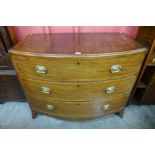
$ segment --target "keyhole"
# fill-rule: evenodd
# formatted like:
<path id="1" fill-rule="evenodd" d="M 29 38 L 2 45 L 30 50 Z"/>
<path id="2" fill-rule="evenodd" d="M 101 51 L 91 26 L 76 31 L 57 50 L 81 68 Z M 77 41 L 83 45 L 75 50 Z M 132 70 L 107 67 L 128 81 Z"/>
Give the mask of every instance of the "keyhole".
<path id="1" fill-rule="evenodd" d="M 77 62 L 77 65 L 80 65 L 80 62 Z"/>
<path id="2" fill-rule="evenodd" d="M 79 83 L 78 85 L 77 83 L 77 87 L 80 87 Z"/>

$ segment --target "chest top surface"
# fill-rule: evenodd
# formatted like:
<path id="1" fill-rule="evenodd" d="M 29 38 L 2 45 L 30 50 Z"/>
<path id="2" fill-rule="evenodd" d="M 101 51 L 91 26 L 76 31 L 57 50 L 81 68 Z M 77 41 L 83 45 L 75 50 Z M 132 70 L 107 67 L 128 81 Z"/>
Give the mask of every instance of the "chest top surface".
<path id="1" fill-rule="evenodd" d="M 23 41 L 19 43 L 10 50 L 12 51 L 20 53 L 20 52 L 28 54 L 64 54 L 68 55 L 83 54 L 99 54 L 114 53 L 127 51 L 131 51 L 139 49 L 143 49 L 144 47 L 136 41 L 130 37 L 124 34 L 118 33 L 54 33 L 50 34 L 35 34 L 27 36 Z"/>

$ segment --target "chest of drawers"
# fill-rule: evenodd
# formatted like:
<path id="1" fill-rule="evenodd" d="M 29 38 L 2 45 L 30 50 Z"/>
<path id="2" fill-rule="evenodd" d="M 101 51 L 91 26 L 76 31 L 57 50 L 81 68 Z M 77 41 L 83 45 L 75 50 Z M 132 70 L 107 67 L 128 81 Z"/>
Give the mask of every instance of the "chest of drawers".
<path id="1" fill-rule="evenodd" d="M 136 80 L 145 56 L 146 48 L 143 47 L 133 39 L 123 34 L 117 33 L 87 33 L 81 34 L 79 33 L 75 34 L 64 33 L 60 34 L 38 34 L 29 36 L 23 41 L 10 50 L 11 59 L 20 81 L 27 97 L 32 112 L 32 116 L 35 117 L 38 112 L 58 117 L 70 119 L 88 119 L 101 116 L 108 114 L 121 112 L 125 106 Z"/>

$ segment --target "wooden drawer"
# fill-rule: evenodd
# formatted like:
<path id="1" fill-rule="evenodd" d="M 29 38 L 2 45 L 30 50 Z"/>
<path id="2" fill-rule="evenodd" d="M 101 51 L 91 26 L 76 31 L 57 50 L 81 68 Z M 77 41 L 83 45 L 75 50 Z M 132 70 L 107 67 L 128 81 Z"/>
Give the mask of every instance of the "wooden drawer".
<path id="1" fill-rule="evenodd" d="M 137 73 L 139 70 L 144 57 L 144 52 L 138 52 L 138 53 L 115 55 L 114 56 L 110 55 L 90 56 L 67 56 L 47 57 L 43 56 L 41 57 L 37 56 L 37 57 L 25 55 L 21 56 L 20 55 L 12 54 L 12 59 L 19 75 L 20 76 L 27 78 L 51 81 L 96 81 L 124 77 L 128 75 L 132 75 Z M 37 73 L 36 71 L 36 66 L 37 67 Z"/>
<path id="2" fill-rule="evenodd" d="M 115 98 L 116 99 L 100 102 L 94 102 L 96 101 L 90 102 L 69 102 L 55 101 L 47 100 L 39 98 L 31 97 L 33 96 L 29 95 L 28 98 L 30 106 L 33 110 L 44 113 L 54 116 L 72 119 L 86 119 L 100 116 L 111 113 L 120 111 L 123 107 L 126 102 L 127 98 L 126 96 L 123 96 Z"/>
<path id="3" fill-rule="evenodd" d="M 113 98 L 120 95 L 121 94 L 127 94 L 130 92 L 135 80 L 136 76 L 130 76 L 130 77 L 114 80 L 105 81 L 101 82 L 82 82 L 76 83 L 78 82 L 73 83 L 53 82 L 40 81 L 28 80 L 22 79 L 22 82 L 26 91 L 26 93 L 35 95 L 35 96 L 52 99 L 53 100 L 73 101 L 84 101 L 99 100 L 97 101 L 103 100 L 101 101 L 106 100 L 110 98 Z"/>

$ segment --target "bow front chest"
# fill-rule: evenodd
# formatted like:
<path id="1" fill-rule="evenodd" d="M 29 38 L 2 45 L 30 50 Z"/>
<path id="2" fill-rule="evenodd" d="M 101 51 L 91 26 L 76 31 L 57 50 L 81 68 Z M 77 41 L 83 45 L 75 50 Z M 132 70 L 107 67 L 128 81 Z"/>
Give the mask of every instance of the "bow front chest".
<path id="1" fill-rule="evenodd" d="M 124 108 L 134 85 L 142 64 L 145 55 L 146 49 L 130 37 L 120 33 L 56 33 L 54 34 L 43 34 L 29 35 L 20 43 L 10 50 L 11 59 L 25 93 L 32 112 L 32 116 L 35 117 L 38 112 L 58 117 L 70 119 L 88 119 L 114 113 L 120 113 Z"/>

